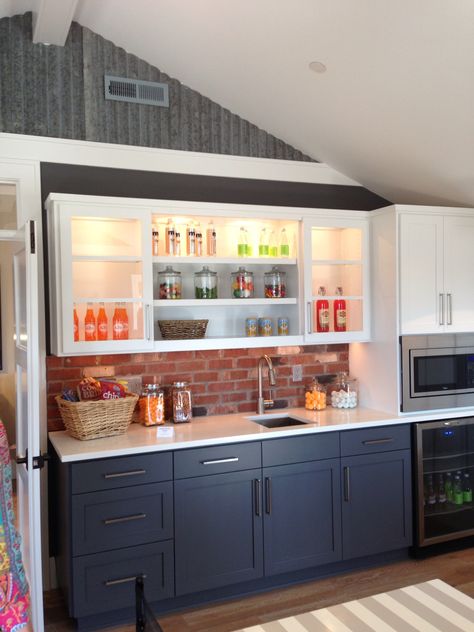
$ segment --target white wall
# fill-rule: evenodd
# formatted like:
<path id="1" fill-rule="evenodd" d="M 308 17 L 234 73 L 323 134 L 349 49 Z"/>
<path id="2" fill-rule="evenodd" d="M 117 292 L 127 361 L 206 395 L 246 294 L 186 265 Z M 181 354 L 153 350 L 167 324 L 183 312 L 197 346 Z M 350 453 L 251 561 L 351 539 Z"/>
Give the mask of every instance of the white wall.
<path id="1" fill-rule="evenodd" d="M 3 240 L 0 244 L 0 277 L 1 299 L 1 329 L 3 369 L 0 373 L 0 417 L 6 428 L 10 444 L 15 443 L 15 375 L 13 336 L 14 317 L 13 310 L 13 289 L 12 266 L 12 256 L 13 244 Z"/>

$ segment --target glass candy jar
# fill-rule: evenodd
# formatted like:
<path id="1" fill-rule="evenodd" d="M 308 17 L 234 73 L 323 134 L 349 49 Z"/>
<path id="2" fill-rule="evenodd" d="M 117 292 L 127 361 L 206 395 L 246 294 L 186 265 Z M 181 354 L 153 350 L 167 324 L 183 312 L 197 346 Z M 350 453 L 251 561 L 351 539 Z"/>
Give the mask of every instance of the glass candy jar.
<path id="1" fill-rule="evenodd" d="M 315 377 L 307 387 L 305 394 L 305 408 L 309 410 L 324 410 L 326 407 L 326 390 L 324 386 L 318 382 L 318 381 Z"/>
<path id="2" fill-rule="evenodd" d="M 166 269 L 158 272 L 159 289 L 159 299 L 181 299 L 182 291 L 182 285 L 181 272 L 173 270 L 172 266 L 166 266 Z"/>
<path id="3" fill-rule="evenodd" d="M 172 398 L 173 422 L 178 423 L 189 422 L 192 417 L 192 404 L 191 391 L 187 382 L 174 382 L 172 389 Z"/>
<path id="4" fill-rule="evenodd" d="M 240 267 L 237 271 L 231 273 L 231 279 L 232 297 L 237 298 L 254 298 L 254 279 L 253 272 L 247 271 L 244 267 Z"/>
<path id="5" fill-rule="evenodd" d="M 157 384 L 146 384 L 139 398 L 139 410 L 141 423 L 146 426 L 161 425 L 165 423 L 164 406 L 164 394 Z"/>
<path id="6" fill-rule="evenodd" d="M 330 385 L 331 405 L 336 408 L 355 408 L 358 404 L 358 383 L 356 378 L 352 378 L 345 372 L 338 373 L 336 381 Z"/>
<path id="7" fill-rule="evenodd" d="M 286 273 L 279 270 L 277 266 L 273 266 L 271 271 L 264 273 L 264 292 L 265 298 L 282 298 L 286 297 Z"/>
<path id="8" fill-rule="evenodd" d="M 215 299 L 218 297 L 217 292 L 217 273 L 211 270 L 206 266 L 204 266 L 201 271 L 194 273 L 195 299 Z"/>

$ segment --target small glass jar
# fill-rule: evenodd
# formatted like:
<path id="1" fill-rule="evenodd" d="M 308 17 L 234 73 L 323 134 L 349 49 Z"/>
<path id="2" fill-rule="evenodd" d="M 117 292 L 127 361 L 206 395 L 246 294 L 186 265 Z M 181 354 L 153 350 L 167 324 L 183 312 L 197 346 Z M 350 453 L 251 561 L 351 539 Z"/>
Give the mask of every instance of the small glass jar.
<path id="1" fill-rule="evenodd" d="M 315 377 L 307 387 L 305 394 L 305 408 L 309 410 L 324 410 L 326 407 L 326 390 L 324 386 L 318 382 L 318 381 Z"/>
<path id="2" fill-rule="evenodd" d="M 231 273 L 232 297 L 237 298 L 254 298 L 254 281 L 253 272 L 246 271 L 244 267 L 240 267 L 237 271 Z"/>
<path id="3" fill-rule="evenodd" d="M 286 297 L 286 274 L 284 271 L 280 271 L 277 266 L 273 266 L 271 271 L 264 273 L 264 290 L 265 298 L 282 298 Z"/>
<path id="4" fill-rule="evenodd" d="M 174 382 L 172 389 L 173 422 L 178 423 L 189 422 L 192 417 L 192 402 L 191 391 L 187 382 Z"/>
<path id="5" fill-rule="evenodd" d="M 164 394 L 157 384 L 146 384 L 139 398 L 139 404 L 140 422 L 146 426 L 161 425 L 165 423 L 164 406 Z"/>
<path id="6" fill-rule="evenodd" d="M 218 296 L 217 291 L 217 273 L 211 270 L 205 265 L 200 272 L 194 272 L 195 299 L 217 299 Z"/>
<path id="7" fill-rule="evenodd" d="M 158 272 L 159 290 L 159 299 L 181 299 L 182 291 L 182 285 L 181 272 L 173 270 L 172 266 L 168 266 L 163 270 Z"/>
<path id="8" fill-rule="evenodd" d="M 352 378 L 348 376 L 347 371 L 338 373 L 336 381 L 330 385 L 331 406 L 338 408 L 355 408 L 358 404 L 358 383 L 356 378 Z"/>

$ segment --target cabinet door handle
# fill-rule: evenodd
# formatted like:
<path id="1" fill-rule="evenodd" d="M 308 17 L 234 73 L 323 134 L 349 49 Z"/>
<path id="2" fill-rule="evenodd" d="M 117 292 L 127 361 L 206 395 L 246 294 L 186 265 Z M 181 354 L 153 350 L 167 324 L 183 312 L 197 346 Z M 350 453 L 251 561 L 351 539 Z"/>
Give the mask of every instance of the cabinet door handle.
<path id="1" fill-rule="evenodd" d="M 266 476 L 265 481 L 265 509 L 266 513 L 270 515 L 272 510 L 272 491 L 271 478 Z"/>
<path id="2" fill-rule="evenodd" d="M 344 501 L 349 502 L 350 498 L 350 469 L 347 465 L 343 468 L 344 478 Z"/>
<path id="3" fill-rule="evenodd" d="M 150 335 L 150 306 L 149 304 L 145 304 L 145 336 L 147 340 L 150 340 L 151 336 Z"/>
<path id="4" fill-rule="evenodd" d="M 110 479 L 131 476 L 147 474 L 145 469 L 138 469 L 140 470 L 126 471 L 127 472 L 108 473 L 104 474 L 104 478 L 106 479 Z"/>
<path id="5" fill-rule="evenodd" d="M 311 318 L 311 303 L 309 300 L 307 303 L 307 308 L 308 326 L 308 333 L 310 334 L 312 333 Z"/>
<path id="6" fill-rule="evenodd" d="M 447 297 L 448 314 L 447 317 L 447 325 L 452 325 L 452 294 L 448 292 Z"/>
<path id="7" fill-rule="evenodd" d="M 141 574 L 143 575 L 125 577 L 123 578 L 112 580 L 107 580 L 103 583 L 108 587 L 126 583 L 135 582 L 137 578 L 137 577 L 141 577 L 144 579 L 147 577 L 146 574 Z"/>
<path id="8" fill-rule="evenodd" d="M 114 524 L 128 522 L 147 518 L 145 513 L 139 513 L 141 514 L 136 514 L 123 517 L 114 518 L 106 519 L 103 521 L 105 525 L 109 525 Z"/>
<path id="9" fill-rule="evenodd" d="M 377 439 L 362 441 L 363 445 L 369 446 L 373 445 L 377 445 L 390 443 L 394 441 L 394 439 L 390 437 L 391 438 L 385 438 Z"/>
<path id="10" fill-rule="evenodd" d="M 254 485 L 255 507 L 255 514 L 258 516 L 262 515 L 261 514 L 261 480 L 259 479 L 254 479 Z"/>
<path id="11" fill-rule="evenodd" d="M 439 325 L 444 325 L 444 294 L 440 292 L 439 297 Z"/>
<path id="12" fill-rule="evenodd" d="M 237 462 L 239 461 L 239 457 L 230 457 L 228 458 L 217 459 L 204 461 L 199 462 L 203 465 L 219 464 L 226 463 Z"/>

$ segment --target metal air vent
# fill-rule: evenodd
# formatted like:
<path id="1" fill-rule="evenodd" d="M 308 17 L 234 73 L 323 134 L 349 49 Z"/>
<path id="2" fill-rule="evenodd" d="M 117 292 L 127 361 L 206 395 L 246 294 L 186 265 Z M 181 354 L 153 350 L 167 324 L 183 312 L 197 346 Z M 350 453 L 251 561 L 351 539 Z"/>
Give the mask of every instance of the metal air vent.
<path id="1" fill-rule="evenodd" d="M 169 107 L 169 92 L 168 85 L 163 83 L 145 81 L 105 75 L 105 99 L 134 103 Z"/>

